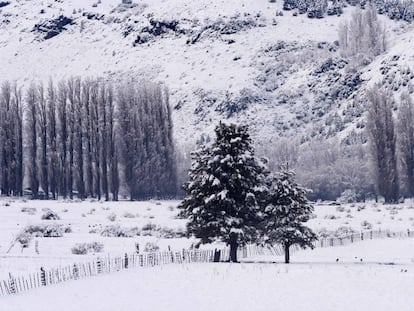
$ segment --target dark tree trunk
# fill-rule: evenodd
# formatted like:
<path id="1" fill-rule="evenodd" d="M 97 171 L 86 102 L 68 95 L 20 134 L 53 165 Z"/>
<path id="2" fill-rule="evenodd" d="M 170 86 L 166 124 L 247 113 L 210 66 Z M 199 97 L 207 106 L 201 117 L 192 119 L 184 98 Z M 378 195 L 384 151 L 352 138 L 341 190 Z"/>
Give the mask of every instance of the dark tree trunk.
<path id="1" fill-rule="evenodd" d="M 284 245 L 285 257 L 285 262 L 286 264 L 290 263 L 290 245 Z"/>
<path id="2" fill-rule="evenodd" d="M 235 234 L 231 234 L 230 239 L 229 246 L 230 244 L 230 256 L 229 261 L 232 262 L 236 263 L 238 262 L 237 257 L 237 252 L 238 246 L 237 235 Z"/>

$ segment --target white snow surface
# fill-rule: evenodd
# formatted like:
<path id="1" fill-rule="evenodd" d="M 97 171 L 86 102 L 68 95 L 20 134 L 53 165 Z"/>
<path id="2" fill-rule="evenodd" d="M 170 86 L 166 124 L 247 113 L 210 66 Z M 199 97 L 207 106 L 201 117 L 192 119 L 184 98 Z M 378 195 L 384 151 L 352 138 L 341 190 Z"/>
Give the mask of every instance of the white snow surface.
<path id="1" fill-rule="evenodd" d="M 300 310 L 313 311 L 355 311 L 364 310 L 387 311 L 391 310 L 411 311 L 414 304 L 412 289 L 414 281 L 414 239 L 385 239 L 362 242 L 347 246 L 296 252 L 291 265 L 266 263 L 260 264 L 243 263 L 239 264 L 194 264 L 159 266 L 154 268 L 130 270 L 114 274 L 95 277 L 39 289 L 19 295 L 3 297 L 0 301 L 0 310 L 15 311 L 53 311 L 88 310 L 92 311 L 185 310 L 211 310 L 242 311 L 246 310 L 267 311 L 273 310 L 296 311 Z"/>

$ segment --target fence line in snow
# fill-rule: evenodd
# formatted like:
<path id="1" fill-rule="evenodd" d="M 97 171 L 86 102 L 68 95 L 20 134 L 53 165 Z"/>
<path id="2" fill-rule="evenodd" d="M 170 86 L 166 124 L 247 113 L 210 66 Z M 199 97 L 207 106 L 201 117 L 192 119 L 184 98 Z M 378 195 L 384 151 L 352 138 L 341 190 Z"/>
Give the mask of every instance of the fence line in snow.
<path id="1" fill-rule="evenodd" d="M 101 274 L 115 272 L 128 269 L 141 267 L 144 268 L 168 264 L 220 262 L 227 261 L 229 257 L 229 248 L 226 247 L 218 250 L 191 250 L 173 251 L 125 254 L 124 256 L 113 257 L 107 256 L 103 257 L 99 257 L 90 262 L 78 263 L 71 265 L 57 268 L 47 269 L 41 268 L 39 272 L 31 273 L 25 276 L 14 277 L 10 274 L 8 280 L 0 280 L 0 296 L 10 295 L 28 291 L 37 288 L 51 285 L 71 280 L 76 280 Z M 314 242 L 314 247 L 331 247 L 349 244 L 365 240 L 383 238 L 399 238 L 414 237 L 414 233 L 409 230 L 402 232 L 378 231 L 367 231 L 343 237 L 328 238 L 324 238 Z M 238 249 L 238 258 L 245 258 L 262 255 L 282 256 L 285 252 L 281 245 L 268 246 L 254 245 L 247 245 Z M 291 246 L 291 253 L 301 249 L 296 245 Z"/>

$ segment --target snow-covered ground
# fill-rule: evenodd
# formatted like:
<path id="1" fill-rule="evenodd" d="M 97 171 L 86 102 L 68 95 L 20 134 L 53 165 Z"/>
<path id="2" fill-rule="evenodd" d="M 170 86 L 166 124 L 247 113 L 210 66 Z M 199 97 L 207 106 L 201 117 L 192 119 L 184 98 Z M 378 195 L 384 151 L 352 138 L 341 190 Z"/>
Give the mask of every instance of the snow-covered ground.
<path id="1" fill-rule="evenodd" d="M 0 299 L 0 310 L 17 311 L 35 310 L 50 311 L 88 310 L 92 311 L 185 310 L 212 310 L 241 311 L 246 310 L 265 311 L 274 310 L 295 311 L 299 310 L 314 311 L 392 310 L 411 311 L 414 304 L 412 289 L 414 282 L 414 239 L 382 239 L 362 242 L 347 246 L 296 252 L 291 265 L 278 264 L 194 264 L 161 266 L 153 268 L 132 270 L 70 282 Z"/>
<path id="2" fill-rule="evenodd" d="M 40 267 L 60 267 L 82 261 L 91 261 L 92 258 L 106 254 L 118 256 L 135 251 L 135 243 L 139 243 L 141 252 L 147 242 L 156 243 L 162 251 L 170 248 L 174 250 L 179 250 L 190 247 L 194 240 L 181 236 L 185 229 L 185 220 L 176 218 L 178 213 L 176 207 L 180 201 L 112 202 L 103 202 L 89 201 L 77 202 L 8 200 L 3 199 L 0 203 L 0 279 L 8 278 L 9 273 L 16 276 L 39 271 Z M 309 226 L 317 232 L 324 231 L 334 232 L 341 227 L 351 228 L 356 231 L 374 229 L 398 231 L 414 230 L 414 203 L 408 202 L 403 204 L 391 206 L 373 203 L 361 204 L 347 204 L 339 206 L 319 203 L 315 207 L 315 218 L 310 220 Z M 71 227 L 72 233 L 65 233 L 61 238 L 36 238 L 31 242 L 29 247 L 22 249 L 18 242 L 8 251 L 13 240 L 27 225 L 50 224 L 56 223 Z M 86 255 L 74 255 L 71 251 L 75 244 L 96 242 L 103 243 L 103 253 L 90 253 Z M 99 233 L 108 226 L 116 226 L 125 231 L 132 229 L 140 233 L 131 237 L 106 237 Z M 56 221 L 40 219 L 47 209 L 54 210 L 61 219 Z M 142 230 L 151 226 L 159 229 L 147 230 Z M 36 252 L 35 245 L 37 239 L 39 255 Z M 115 221 L 108 219 L 115 214 Z M 31 213 L 21 211 L 31 209 Z"/>
<path id="3" fill-rule="evenodd" d="M 139 243 L 142 251 L 147 242 L 156 243 L 163 251 L 170 246 L 174 249 L 188 248 L 193 241 L 185 238 L 161 238 L 168 230 L 180 233 L 185 231 L 185 220 L 176 219 L 177 212 L 175 208 L 178 203 L 177 201 L 169 201 L 157 202 L 153 201 L 139 202 L 132 202 L 126 201 L 117 203 L 111 202 L 106 203 L 86 201 L 82 202 L 25 201 L 19 199 L 0 203 L 0 279 L 7 277 L 9 272 L 18 275 L 31 271 L 37 271 L 41 267 L 56 267 L 90 259 L 101 254 L 75 255 L 70 251 L 77 243 L 94 242 L 99 242 L 104 245 L 103 252 L 116 255 L 135 252 L 135 243 Z M 38 245 L 39 254 L 36 254 L 35 241 L 31 242 L 29 248 L 22 249 L 18 242 L 8 251 L 13 240 L 26 226 L 39 224 L 60 224 L 67 225 L 72 229 L 72 233 L 64 233 L 63 237 L 57 238 L 36 238 Z M 118 226 L 126 231 L 132 228 L 141 231 L 144 227 L 157 226 L 159 230 L 146 231 L 139 236 L 129 237 L 104 237 L 99 233 L 107 226 Z M 57 220 L 42 220 L 41 218 L 46 209 L 54 210 L 61 219 Z M 33 213 L 21 212 L 23 208 L 35 208 Z M 116 214 L 115 221 L 108 220 L 108 216 Z"/>

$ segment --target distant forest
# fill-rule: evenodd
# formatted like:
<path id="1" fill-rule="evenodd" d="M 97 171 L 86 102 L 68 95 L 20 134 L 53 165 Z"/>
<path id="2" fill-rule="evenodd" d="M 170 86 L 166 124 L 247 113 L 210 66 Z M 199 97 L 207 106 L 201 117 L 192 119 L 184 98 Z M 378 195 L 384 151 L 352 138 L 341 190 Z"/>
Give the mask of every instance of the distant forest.
<path id="1" fill-rule="evenodd" d="M 16 84 L 5 82 L 1 85 L 0 94 L 0 179 L 2 195 L 28 195 L 34 199 L 69 198 L 77 197 L 82 199 L 88 197 L 109 200 L 118 200 L 121 188 L 129 199 L 165 198 L 176 195 L 177 187 L 169 96 L 167 89 L 157 83 L 135 83 L 131 81 L 115 86 L 101 79 L 89 79 L 71 78 L 57 83 L 50 81 L 46 87 L 42 83 L 30 85 L 25 92 Z"/>

